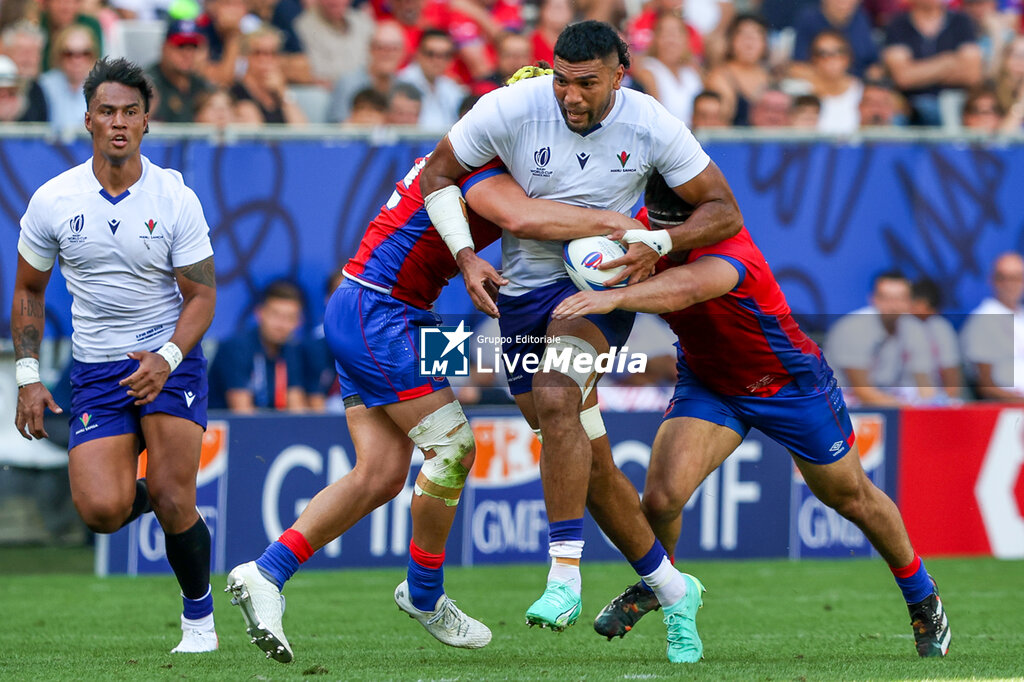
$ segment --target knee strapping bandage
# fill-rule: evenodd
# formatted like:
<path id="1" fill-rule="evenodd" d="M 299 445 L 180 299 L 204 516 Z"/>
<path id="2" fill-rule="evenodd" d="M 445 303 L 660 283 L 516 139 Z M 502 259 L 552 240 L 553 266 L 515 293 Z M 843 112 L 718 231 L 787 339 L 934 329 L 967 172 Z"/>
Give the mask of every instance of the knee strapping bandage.
<path id="1" fill-rule="evenodd" d="M 597 382 L 597 373 L 594 369 L 598 353 L 594 347 L 586 341 L 580 338 L 572 336 L 562 336 L 550 343 L 546 347 L 542 363 L 542 367 L 546 369 L 553 369 L 567 376 L 576 382 L 580 388 L 582 395 L 581 405 L 585 401 Z M 576 357 L 585 356 L 589 360 L 581 361 L 580 365 L 589 369 L 589 371 L 578 371 Z"/>
<path id="2" fill-rule="evenodd" d="M 469 471 L 461 461 L 474 449 L 474 437 L 470 426 L 458 401 L 453 401 L 425 417 L 407 435 L 425 452 L 432 451 L 435 455 L 425 461 L 417 478 L 414 489 L 415 494 L 428 496 L 443 500 L 448 507 L 457 505 Z"/>
<path id="3" fill-rule="evenodd" d="M 598 405 L 595 405 L 580 412 L 580 420 L 589 440 L 596 440 L 606 434 L 606 429 Z"/>

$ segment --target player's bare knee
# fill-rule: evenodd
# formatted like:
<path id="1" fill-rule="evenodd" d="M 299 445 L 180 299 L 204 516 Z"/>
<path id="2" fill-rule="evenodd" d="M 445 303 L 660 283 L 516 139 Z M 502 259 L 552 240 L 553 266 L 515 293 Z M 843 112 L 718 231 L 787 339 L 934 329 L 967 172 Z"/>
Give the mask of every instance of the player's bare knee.
<path id="1" fill-rule="evenodd" d="M 100 501 L 83 503 L 75 499 L 75 504 L 81 518 L 90 531 L 96 533 L 107 534 L 115 532 L 121 528 L 131 511 L 130 504 L 122 504 L 116 501 Z"/>
<path id="2" fill-rule="evenodd" d="M 475 455 L 475 443 L 472 430 L 458 401 L 453 401 L 423 418 L 408 434 L 410 438 L 425 453 L 429 452 L 434 455 L 426 459 L 416 480 L 414 491 L 416 495 L 432 497 L 442 500 L 448 507 L 457 505 Z"/>
<path id="3" fill-rule="evenodd" d="M 644 491 L 641 504 L 646 517 L 650 519 L 667 521 L 673 519 L 681 513 L 686 501 L 685 497 L 681 494 L 668 488 L 648 485 Z"/>

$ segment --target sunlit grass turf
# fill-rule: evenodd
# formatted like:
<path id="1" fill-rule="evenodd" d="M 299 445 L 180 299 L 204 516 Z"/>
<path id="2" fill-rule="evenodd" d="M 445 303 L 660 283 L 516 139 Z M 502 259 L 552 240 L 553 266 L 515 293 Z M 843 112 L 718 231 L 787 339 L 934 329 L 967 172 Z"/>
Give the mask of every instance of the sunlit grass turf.
<path id="1" fill-rule="evenodd" d="M 483 650 L 467 651 L 444 647 L 395 607 L 391 595 L 405 572 L 393 569 L 334 572 L 301 571 L 287 586 L 286 631 L 297 657 L 289 666 L 267 660 L 248 642 L 240 616 L 222 590 L 224 576 L 214 576 L 220 652 L 206 655 L 170 655 L 179 635 L 180 599 L 172 577 L 99 579 L 86 575 L 21 575 L 0 577 L 0 679 L 184 679 L 199 680 L 304 679 L 419 680 L 542 679 L 546 680 L 665 679 L 913 679 L 1020 678 L 1024 673 L 1024 563 L 988 559 L 932 560 L 927 564 L 939 583 L 954 631 L 950 657 L 940 660 L 916 658 L 905 605 L 882 561 L 807 561 L 693 562 L 684 567 L 702 579 L 708 589 L 698 622 L 705 645 L 705 660 L 695 665 L 670 665 L 665 658 L 664 628 L 659 613 L 646 617 L 626 639 L 609 642 L 592 632 L 591 621 L 602 606 L 635 578 L 626 563 L 584 563 L 584 612 L 578 624 L 561 635 L 524 626 L 524 610 L 542 591 L 547 568 L 537 564 L 445 570 L 448 592 L 466 611 L 489 624 L 495 636 Z"/>

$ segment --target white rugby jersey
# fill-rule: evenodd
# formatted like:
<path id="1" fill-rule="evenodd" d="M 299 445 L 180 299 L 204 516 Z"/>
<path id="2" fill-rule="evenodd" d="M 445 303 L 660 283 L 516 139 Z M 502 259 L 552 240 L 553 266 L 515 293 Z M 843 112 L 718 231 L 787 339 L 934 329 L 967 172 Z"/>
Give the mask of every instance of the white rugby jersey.
<path id="1" fill-rule="evenodd" d="M 468 168 L 477 168 L 497 155 L 530 197 L 554 200 L 579 206 L 612 210 L 628 215 L 640 197 L 651 169 L 658 169 L 671 187 L 690 181 L 708 166 L 710 159 L 685 125 L 652 97 L 627 88 L 616 90 L 613 108 L 600 124 L 584 136 L 571 131 L 566 124 L 553 91 L 553 75 L 529 79 L 488 93 L 447 134 L 458 160 Z M 562 258 L 562 241 L 519 240 L 506 232 L 502 237 L 503 275 L 511 281 L 501 293 L 517 296 L 566 276 Z"/>
<path id="2" fill-rule="evenodd" d="M 35 192 L 21 221 L 19 252 L 33 266 L 45 271 L 59 255 L 60 268 L 72 298 L 73 358 L 86 363 L 122 360 L 128 351 L 157 349 L 171 338 L 183 303 L 172 269 L 193 264 L 213 255 L 208 228 L 198 197 L 185 185 L 179 172 L 158 167 L 142 156 L 142 174 L 139 180 L 118 197 L 111 197 L 102 187 L 92 171 L 92 159 L 51 179 Z"/>

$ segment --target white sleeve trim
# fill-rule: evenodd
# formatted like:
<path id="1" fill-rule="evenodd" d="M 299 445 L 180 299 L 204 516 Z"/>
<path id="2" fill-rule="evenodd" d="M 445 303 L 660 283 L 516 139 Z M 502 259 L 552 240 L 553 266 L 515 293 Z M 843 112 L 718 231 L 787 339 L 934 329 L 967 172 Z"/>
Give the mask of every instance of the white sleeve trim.
<path id="1" fill-rule="evenodd" d="M 25 261 L 34 268 L 42 272 L 49 271 L 53 266 L 55 260 L 53 257 L 47 258 L 38 254 L 31 249 L 23 238 L 19 236 L 18 247 L 18 251 Z"/>

